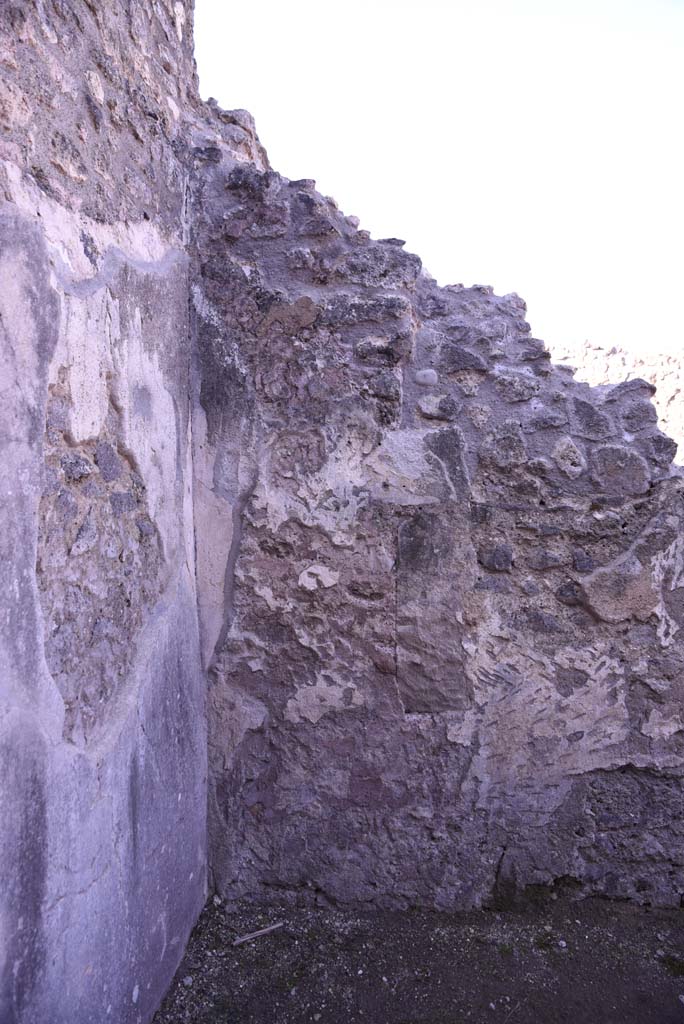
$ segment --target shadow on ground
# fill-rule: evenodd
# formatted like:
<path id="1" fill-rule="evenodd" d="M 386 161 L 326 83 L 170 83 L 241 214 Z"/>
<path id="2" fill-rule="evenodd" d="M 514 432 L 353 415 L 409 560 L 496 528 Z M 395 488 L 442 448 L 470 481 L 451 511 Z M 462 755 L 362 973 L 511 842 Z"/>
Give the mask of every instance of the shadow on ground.
<path id="1" fill-rule="evenodd" d="M 286 904 L 224 904 L 214 897 L 203 912 L 178 973 L 154 1024 L 388 1024 L 540 1024 L 684 1024 L 684 910 L 649 910 L 607 901 L 553 902 L 523 910 L 450 915 L 420 910 L 362 912 L 345 909 L 296 908 Z M 283 921 L 279 929 L 235 947 L 234 938 Z"/>

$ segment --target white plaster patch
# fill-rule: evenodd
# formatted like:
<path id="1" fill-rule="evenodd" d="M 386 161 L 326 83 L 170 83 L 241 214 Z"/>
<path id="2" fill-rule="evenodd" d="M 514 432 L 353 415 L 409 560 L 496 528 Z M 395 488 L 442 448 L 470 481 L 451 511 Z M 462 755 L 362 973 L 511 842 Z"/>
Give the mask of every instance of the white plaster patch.
<path id="1" fill-rule="evenodd" d="M 182 42 L 186 16 L 184 7 L 181 2 L 176 2 L 174 6 L 175 24 L 177 34 L 179 42 Z"/>
<path id="2" fill-rule="evenodd" d="M 86 72 L 86 77 L 92 96 L 98 103 L 103 104 L 105 96 L 102 81 L 98 73 L 92 70 Z"/>
<path id="3" fill-rule="evenodd" d="M 198 315 L 207 322 L 218 328 L 222 326 L 221 316 L 216 308 L 206 297 L 204 293 L 198 284 L 193 282 L 191 286 L 191 293 L 193 306 Z"/>
<path id="4" fill-rule="evenodd" d="M 673 543 L 665 550 L 656 554 L 652 561 L 654 582 L 660 593 L 660 597 L 655 612 L 659 620 L 658 631 L 658 636 L 663 648 L 671 645 L 680 627 L 667 610 L 663 596 L 663 588 L 668 573 L 670 577 L 669 592 L 684 587 L 684 537 L 680 533 Z M 679 520 L 674 520 L 675 524 L 679 526 Z"/>
<path id="5" fill-rule="evenodd" d="M 655 740 L 662 739 L 668 739 L 673 735 L 684 730 L 684 723 L 679 715 L 668 716 L 666 713 L 658 709 L 653 709 L 644 723 L 641 728 L 641 732 L 645 735 Z"/>
<path id="6" fill-rule="evenodd" d="M 322 564 L 313 564 L 301 572 L 298 578 L 298 585 L 308 591 L 314 591 L 320 588 L 328 589 L 336 585 L 339 581 L 340 575 L 337 571 L 333 570 Z"/>
<path id="7" fill-rule="evenodd" d="M 295 724 L 305 720 L 316 725 L 325 714 L 338 711 L 348 711 L 363 706 L 365 702 L 361 694 L 353 683 L 342 683 L 322 677 L 313 685 L 298 686 L 294 695 L 287 703 L 284 714 L 285 719 Z"/>
<path id="8" fill-rule="evenodd" d="M 168 496 L 175 493 L 182 466 L 177 466 L 177 451 L 180 446 L 176 433 L 176 420 L 174 402 L 166 384 L 158 351 L 150 352 L 146 346 L 140 310 L 136 310 L 127 335 L 121 339 L 123 344 L 113 346 L 113 359 L 115 374 L 112 384 L 112 395 L 122 414 L 123 441 L 135 458 L 146 486 L 149 511 L 159 529 L 165 556 L 169 560 L 183 539 L 182 525 L 179 520 L 177 507 L 168 500 Z"/>
<path id="9" fill-rule="evenodd" d="M 273 611 L 280 607 L 279 603 L 275 597 L 272 588 L 264 584 L 260 585 L 255 583 L 254 588 L 255 594 L 263 599 L 267 605 L 269 609 Z"/>
<path id="10" fill-rule="evenodd" d="M 93 267 L 85 254 L 81 234 L 84 230 L 92 238 L 101 253 L 117 247 L 132 262 L 156 263 L 163 260 L 173 242 L 179 240 L 165 237 L 152 222 L 146 221 L 104 224 L 81 214 L 75 215 L 24 178 L 16 164 L 3 160 L 0 164 L 6 181 L 10 199 L 20 212 L 32 218 L 39 217 L 48 248 L 62 276 L 71 276 L 75 282 L 94 277 Z"/>
<path id="11" fill-rule="evenodd" d="M 375 498 L 395 504 L 406 505 L 433 503 L 439 500 L 434 494 L 430 494 L 428 483 L 432 478 L 432 472 L 427 460 L 423 441 L 426 431 L 407 429 L 387 433 L 380 446 L 375 449 L 365 461 L 369 486 Z"/>
<path id="12" fill-rule="evenodd" d="M 120 330 L 118 302 L 112 299 L 108 289 L 101 289 L 83 298 L 61 293 L 62 312 L 58 345 L 51 366 L 50 376 L 52 384 L 56 381 L 59 368 L 66 367 L 71 400 L 69 427 L 75 443 L 98 437 L 102 430 L 109 408 L 109 378 L 113 375 L 112 348 L 119 341 Z"/>
<path id="13" fill-rule="evenodd" d="M 359 511 L 367 497 L 360 492 L 364 482 L 362 466 L 363 451 L 362 442 L 356 437 L 350 445 L 346 436 L 342 436 L 337 446 L 329 455 L 325 463 L 317 473 L 308 475 L 296 483 L 296 492 L 284 488 L 279 482 L 279 478 L 264 466 L 255 490 L 253 500 L 258 508 L 265 510 L 270 531 L 276 532 L 281 524 L 291 518 L 305 525 L 320 527 L 336 546 L 347 547 L 354 542 Z"/>
<path id="14" fill-rule="evenodd" d="M 625 703 L 624 667 L 599 645 L 582 650 L 567 648 L 558 651 L 553 662 L 542 652 L 524 644 L 516 636 L 502 637 L 496 612 L 472 644 L 463 644 L 468 657 L 468 674 L 473 683 L 473 698 L 482 710 L 478 729 L 479 749 L 475 756 L 468 779 L 478 806 L 507 805 L 514 786 L 518 811 L 523 803 L 530 818 L 542 824 L 564 798 L 573 775 L 597 769 L 614 767 L 628 760 L 628 752 L 622 747 L 629 734 L 629 717 Z M 554 677 L 558 665 L 587 673 L 587 680 L 568 698 L 563 698 L 556 689 Z"/>

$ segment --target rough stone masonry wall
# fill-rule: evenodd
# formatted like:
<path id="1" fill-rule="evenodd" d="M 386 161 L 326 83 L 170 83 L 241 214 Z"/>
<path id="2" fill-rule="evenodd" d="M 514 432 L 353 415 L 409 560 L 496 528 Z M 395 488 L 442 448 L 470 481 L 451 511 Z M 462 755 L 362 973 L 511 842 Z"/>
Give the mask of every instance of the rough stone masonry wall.
<path id="1" fill-rule="evenodd" d="M 226 581 L 221 615 L 205 616 L 204 645 L 214 653 L 210 671 L 210 863 L 218 889 L 228 895 L 285 890 L 386 905 L 421 904 L 457 908 L 510 899 L 530 885 L 570 885 L 576 892 L 678 905 L 684 892 L 684 820 L 682 815 L 684 550 L 681 476 L 670 468 L 677 446 L 658 431 L 650 384 L 636 380 L 595 391 L 552 363 L 542 343 L 531 337 L 518 296 L 495 297 L 488 288 L 438 288 L 397 240 L 373 241 L 307 181 L 290 182 L 270 170 L 245 167 L 207 148 L 197 151 L 195 187 L 198 275 L 194 291 L 201 365 L 201 458 L 214 472 L 207 521 L 215 580 Z"/>
<path id="2" fill-rule="evenodd" d="M 248 114 L 198 103 L 195 87 L 190 0 L 100 4 L 85 0 L 11 0 L 0 7 L 0 418 L 2 507 L 0 537 L 0 1022 L 10 1024 L 148 1022 L 173 972 L 205 894 L 207 765 L 205 683 L 209 677 L 209 864 L 216 887 L 230 895 L 290 891 L 377 904 L 463 907 L 511 898 L 531 884 L 572 884 L 577 891 L 672 904 L 684 893 L 682 650 L 684 575 L 681 478 L 671 467 L 676 446 L 659 432 L 646 383 L 591 389 L 551 363 L 542 343 L 530 337 L 522 300 L 481 289 L 438 288 L 396 239 L 374 242 L 307 181 L 290 182 L 271 171 Z"/>

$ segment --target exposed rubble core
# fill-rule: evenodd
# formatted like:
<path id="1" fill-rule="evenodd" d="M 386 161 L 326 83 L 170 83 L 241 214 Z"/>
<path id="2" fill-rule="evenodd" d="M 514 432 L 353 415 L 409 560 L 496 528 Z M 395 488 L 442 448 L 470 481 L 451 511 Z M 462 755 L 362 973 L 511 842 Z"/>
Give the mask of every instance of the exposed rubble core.
<path id="1" fill-rule="evenodd" d="M 521 887 L 572 877 L 582 891 L 678 905 L 684 888 L 680 774 L 684 744 L 680 630 L 684 576 L 681 479 L 669 469 L 675 448 L 658 430 L 649 384 L 635 380 L 596 392 L 552 364 L 542 343 L 531 337 L 518 296 L 497 297 L 487 288 L 438 288 L 396 240 L 374 242 L 311 186 L 224 159 L 208 162 L 196 155 L 197 340 L 202 376 L 199 412 L 214 462 L 214 496 L 241 513 L 223 561 L 232 565 L 210 678 L 211 864 L 218 890 L 232 896 L 270 889 L 313 889 L 337 900 L 461 908 L 490 902 L 501 885 Z"/>
<path id="2" fill-rule="evenodd" d="M 0 639 L 0 872 L 0 1020 L 5 1024 L 77 1024 L 104 1019 L 133 1024 L 149 1021 L 176 967 L 206 893 L 206 871 L 221 895 L 316 897 L 389 909 L 407 906 L 459 910 L 524 898 L 527 886 L 571 885 L 574 892 L 678 907 L 684 893 L 683 698 L 684 545 L 681 473 L 672 465 L 677 446 L 659 430 L 650 383 L 638 379 L 592 388 L 552 362 L 543 343 L 531 336 L 522 299 L 479 286 L 439 288 L 397 238 L 375 241 L 308 180 L 290 181 L 272 171 L 249 114 L 199 102 L 193 73 L 191 1 L 107 4 L 16 1 L 0 12 L 0 345 L 2 480 Z"/>

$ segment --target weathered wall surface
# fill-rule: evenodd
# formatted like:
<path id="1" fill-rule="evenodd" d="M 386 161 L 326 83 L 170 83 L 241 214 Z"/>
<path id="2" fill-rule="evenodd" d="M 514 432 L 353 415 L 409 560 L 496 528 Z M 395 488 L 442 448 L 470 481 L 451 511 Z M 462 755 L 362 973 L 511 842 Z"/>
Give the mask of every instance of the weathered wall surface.
<path id="1" fill-rule="evenodd" d="M 175 125 L 195 86 L 187 7 L 181 4 L 3 3 L 0 62 L 0 350 L 2 473 L 0 639 L 0 876 L 0 1020 L 5 1024 L 148 1021 L 172 976 L 205 893 L 206 740 L 195 592 L 190 413 L 189 262 L 184 247 L 185 172 L 174 147 Z"/>
<path id="2" fill-rule="evenodd" d="M 551 362 L 542 343 L 530 337 L 523 301 L 482 288 L 438 288 L 396 238 L 375 242 L 308 181 L 289 182 L 271 170 L 248 113 L 199 104 L 195 93 L 190 2 L 16 2 L 0 9 L 0 424 L 2 493 L 0 567 L 0 1021 L 4 1024 L 147 1022 L 176 966 L 203 898 L 207 860 L 219 891 L 231 894 L 286 892 L 387 905 L 471 906 L 510 899 L 530 885 L 572 885 L 576 891 L 676 905 L 684 892 L 684 817 L 682 812 L 684 553 L 681 475 L 671 467 L 677 446 L 658 430 L 649 383 L 634 380 L 594 390 Z M 205 676 L 209 675 L 209 857 L 206 843 L 207 743 Z"/>
<path id="3" fill-rule="evenodd" d="M 395 239 L 373 242 L 308 183 L 214 159 L 196 173 L 195 217 L 201 266 L 196 301 L 202 380 L 203 461 L 213 465 L 213 537 L 233 511 L 215 578 L 225 578 L 224 614 L 204 626 L 213 654 L 210 692 L 211 864 L 219 890 L 229 894 L 287 889 L 345 900 L 461 907 L 507 898 L 527 885 L 571 884 L 581 892 L 678 904 L 684 890 L 682 776 L 684 748 L 681 629 L 684 588 L 681 479 L 670 472 L 676 446 L 658 431 L 649 385 L 636 381 L 595 392 L 552 365 L 542 343 L 531 337 L 518 296 L 495 297 L 486 289 L 438 289 Z"/>

